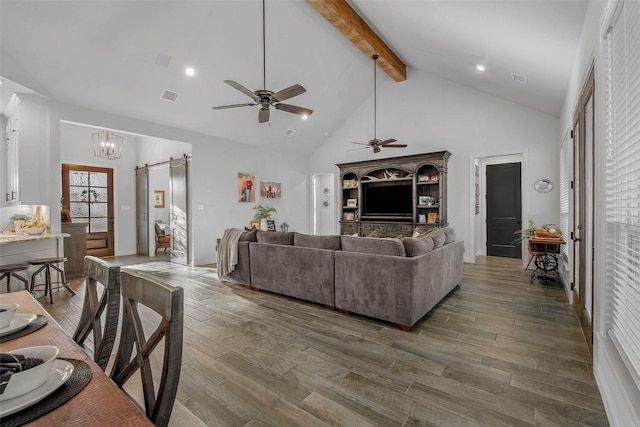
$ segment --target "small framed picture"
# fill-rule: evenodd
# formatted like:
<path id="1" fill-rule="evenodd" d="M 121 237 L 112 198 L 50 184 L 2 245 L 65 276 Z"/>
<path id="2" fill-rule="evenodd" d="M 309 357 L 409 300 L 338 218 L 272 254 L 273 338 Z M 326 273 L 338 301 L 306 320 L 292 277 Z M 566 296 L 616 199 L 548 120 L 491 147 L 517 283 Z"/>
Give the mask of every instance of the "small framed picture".
<path id="1" fill-rule="evenodd" d="M 430 196 L 419 196 L 418 199 L 418 204 L 422 206 L 427 205 L 429 201 L 430 200 L 431 200 Z"/>
<path id="2" fill-rule="evenodd" d="M 418 217 L 418 222 L 422 223 L 426 223 L 426 216 L 423 214 L 419 214 Z"/>
<path id="3" fill-rule="evenodd" d="M 164 208 L 165 206 L 165 191 L 163 190 L 155 190 L 154 193 L 154 207 L 157 208 Z"/>
<path id="4" fill-rule="evenodd" d="M 352 179 L 348 180 L 344 180 L 343 183 L 343 187 L 346 188 L 357 188 L 357 182 L 355 179 Z"/>
<path id="5" fill-rule="evenodd" d="M 69 210 L 61 210 L 61 222 L 72 222 L 72 218 Z"/>
<path id="6" fill-rule="evenodd" d="M 433 212 L 434 213 L 428 213 L 427 219 L 427 223 L 430 224 L 435 224 L 437 221 L 437 213 Z"/>
<path id="7" fill-rule="evenodd" d="M 260 221 L 250 221 L 249 226 L 249 228 L 253 228 L 254 227 L 259 230 L 260 228 Z"/>
<path id="8" fill-rule="evenodd" d="M 270 219 L 268 219 L 266 220 L 267 224 L 267 231 L 276 231 L 275 221 Z"/>
<path id="9" fill-rule="evenodd" d="M 347 207 L 356 207 L 357 205 L 357 199 L 347 199 Z"/>
<path id="10" fill-rule="evenodd" d="M 431 177 L 427 175 L 419 175 L 418 178 L 418 182 L 430 182 L 431 178 L 430 180 Z"/>
<path id="11" fill-rule="evenodd" d="M 353 212 L 345 212 L 343 215 L 343 219 L 346 221 L 353 221 L 355 218 L 355 216 Z"/>

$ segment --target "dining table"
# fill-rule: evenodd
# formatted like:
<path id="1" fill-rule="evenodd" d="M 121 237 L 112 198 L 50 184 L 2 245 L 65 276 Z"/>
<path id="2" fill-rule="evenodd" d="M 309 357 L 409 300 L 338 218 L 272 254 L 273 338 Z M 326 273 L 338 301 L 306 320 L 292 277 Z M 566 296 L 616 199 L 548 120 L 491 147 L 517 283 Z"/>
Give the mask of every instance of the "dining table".
<path id="1" fill-rule="evenodd" d="M 15 303 L 19 305 L 16 313 L 28 313 L 43 316 L 46 324 L 38 329 L 23 336 L 0 342 L 0 354 L 26 347 L 48 345 L 56 346 L 59 350 L 58 358 L 84 362 L 83 366 L 90 378 L 84 387 L 66 402 L 30 421 L 23 425 L 30 426 L 107 425 L 130 426 L 142 426 L 153 425 L 145 415 L 113 381 L 99 367 L 85 351 L 64 330 L 27 290 L 0 294 L 0 303 Z M 26 412 L 45 401 L 45 399 L 21 411 Z M 0 419 L 0 425 L 4 426 L 3 419 Z M 51 393 L 51 398 L 58 390 Z M 0 409 L 4 403 L 0 402 Z"/>

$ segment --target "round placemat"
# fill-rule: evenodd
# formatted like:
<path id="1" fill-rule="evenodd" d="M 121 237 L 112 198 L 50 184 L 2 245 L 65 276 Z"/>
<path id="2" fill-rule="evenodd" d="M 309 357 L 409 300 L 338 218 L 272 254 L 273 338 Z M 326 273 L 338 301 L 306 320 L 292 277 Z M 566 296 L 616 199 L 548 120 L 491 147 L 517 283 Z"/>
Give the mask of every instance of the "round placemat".
<path id="1" fill-rule="evenodd" d="M 9 427 L 18 426 L 33 420 L 55 409 L 68 401 L 84 388 L 89 381 L 92 375 L 91 367 L 84 361 L 73 359 L 59 358 L 73 363 L 74 370 L 70 378 L 57 390 L 42 400 L 16 413 L 0 419 L 0 424 L 3 427 Z"/>
<path id="2" fill-rule="evenodd" d="M 26 335 L 37 330 L 42 327 L 48 323 L 48 318 L 43 315 L 37 315 L 36 319 L 24 328 L 11 334 L 0 337 L 0 343 L 6 342 Z"/>

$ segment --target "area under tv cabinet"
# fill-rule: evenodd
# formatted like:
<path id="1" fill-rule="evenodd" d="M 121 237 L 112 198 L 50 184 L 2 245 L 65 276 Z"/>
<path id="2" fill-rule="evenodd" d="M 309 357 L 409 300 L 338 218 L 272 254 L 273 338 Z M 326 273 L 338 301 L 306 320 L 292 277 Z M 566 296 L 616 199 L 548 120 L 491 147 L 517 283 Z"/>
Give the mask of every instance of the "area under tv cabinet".
<path id="1" fill-rule="evenodd" d="M 374 231 L 376 237 L 386 237 L 409 236 L 418 228 L 444 227 L 447 223 L 447 168 L 448 158 L 452 155 L 447 151 L 337 164 L 340 172 L 341 197 L 340 226 L 340 234 L 357 234 L 363 236 L 371 235 Z"/>

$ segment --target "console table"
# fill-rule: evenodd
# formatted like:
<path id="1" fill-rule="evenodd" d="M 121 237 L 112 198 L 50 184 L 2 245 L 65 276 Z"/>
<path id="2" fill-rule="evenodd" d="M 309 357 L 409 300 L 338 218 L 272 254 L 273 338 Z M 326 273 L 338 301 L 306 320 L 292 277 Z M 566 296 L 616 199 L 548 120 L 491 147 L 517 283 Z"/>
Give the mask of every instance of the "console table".
<path id="1" fill-rule="evenodd" d="M 530 283 L 537 279 L 545 281 L 549 279 L 553 279 L 562 285 L 558 267 L 558 260 L 556 255 L 560 253 L 560 246 L 566 244 L 562 238 L 554 238 L 531 236 L 529 239 L 529 251 L 534 261 L 534 268 L 531 274 Z"/>

